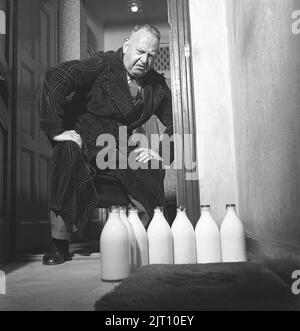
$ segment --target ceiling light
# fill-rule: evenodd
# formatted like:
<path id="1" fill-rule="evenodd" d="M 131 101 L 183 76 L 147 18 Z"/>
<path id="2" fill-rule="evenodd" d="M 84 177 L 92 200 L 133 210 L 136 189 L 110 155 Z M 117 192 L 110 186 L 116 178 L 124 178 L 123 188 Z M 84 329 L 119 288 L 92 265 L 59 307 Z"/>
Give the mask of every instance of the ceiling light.
<path id="1" fill-rule="evenodd" d="M 133 13 L 137 13 L 139 11 L 139 7 L 136 5 L 132 5 L 131 10 Z"/>
<path id="2" fill-rule="evenodd" d="M 136 14 L 136 13 L 140 13 L 142 10 L 142 5 L 141 0 L 129 0 L 128 3 L 128 5 L 130 12 Z"/>

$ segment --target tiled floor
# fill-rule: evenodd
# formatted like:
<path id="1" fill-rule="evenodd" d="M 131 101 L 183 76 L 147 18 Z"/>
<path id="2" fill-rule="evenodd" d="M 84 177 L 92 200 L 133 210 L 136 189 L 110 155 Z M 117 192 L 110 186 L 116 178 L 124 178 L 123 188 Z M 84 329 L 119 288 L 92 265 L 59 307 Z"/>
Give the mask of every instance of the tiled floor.
<path id="1" fill-rule="evenodd" d="M 40 261 L 36 262 L 29 262 L 21 264 L 9 264 L 4 270 L 7 274 L 6 279 L 7 295 L 0 295 L 0 311 L 84 311 L 93 311 L 95 303 L 102 296 L 112 291 L 116 285 L 102 282 L 100 276 L 100 264 L 98 259 L 87 259 L 85 260 L 75 260 L 60 266 L 50 267 L 43 266 Z"/>

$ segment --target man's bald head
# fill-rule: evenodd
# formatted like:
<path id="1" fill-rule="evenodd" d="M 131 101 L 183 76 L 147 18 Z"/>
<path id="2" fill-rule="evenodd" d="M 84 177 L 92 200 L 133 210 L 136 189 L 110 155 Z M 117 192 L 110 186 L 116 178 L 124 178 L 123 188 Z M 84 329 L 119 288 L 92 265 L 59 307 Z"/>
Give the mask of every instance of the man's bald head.
<path id="1" fill-rule="evenodd" d="M 134 35 L 137 32 L 141 30 L 143 30 L 147 31 L 153 35 L 158 41 L 159 43 L 161 38 L 161 34 L 160 32 L 155 26 L 147 24 L 142 24 L 144 25 L 136 25 L 132 31 L 130 37 Z"/>

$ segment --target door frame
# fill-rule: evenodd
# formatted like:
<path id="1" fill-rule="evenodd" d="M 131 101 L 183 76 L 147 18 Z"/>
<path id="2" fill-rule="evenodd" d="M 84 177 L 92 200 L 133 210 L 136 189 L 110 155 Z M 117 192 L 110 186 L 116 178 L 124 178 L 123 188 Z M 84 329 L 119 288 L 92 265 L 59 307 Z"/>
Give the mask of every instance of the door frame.
<path id="1" fill-rule="evenodd" d="M 184 161 L 191 165 L 194 161 L 198 165 L 197 158 L 197 147 L 194 97 L 191 39 L 189 1 L 185 0 L 168 0 L 168 4 L 170 33 L 171 67 L 173 110 L 175 133 L 180 135 L 183 140 L 184 146 L 188 148 L 189 153 L 183 157 L 182 167 L 177 172 L 177 205 L 186 207 L 187 213 L 193 224 L 196 224 L 200 216 L 200 190 L 197 166 L 192 174 L 184 165 Z M 182 155 L 182 146 L 175 141 L 175 155 Z M 191 139 L 187 138 L 186 134 L 190 135 Z"/>

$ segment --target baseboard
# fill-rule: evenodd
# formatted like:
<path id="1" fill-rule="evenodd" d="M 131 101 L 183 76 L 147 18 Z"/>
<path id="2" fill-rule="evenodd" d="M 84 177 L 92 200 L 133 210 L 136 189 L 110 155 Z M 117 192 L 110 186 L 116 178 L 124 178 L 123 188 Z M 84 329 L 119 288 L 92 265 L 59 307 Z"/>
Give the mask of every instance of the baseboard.
<path id="1" fill-rule="evenodd" d="M 253 255 L 260 261 L 264 263 L 280 276 L 286 283 L 290 283 L 292 273 L 296 270 L 300 270 L 300 247 L 294 246 L 289 245 L 281 242 L 260 237 L 252 233 L 247 233 L 247 244 L 249 253 Z"/>

